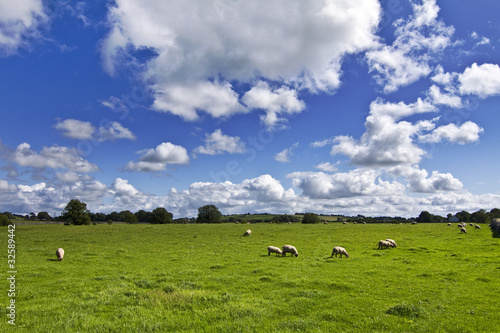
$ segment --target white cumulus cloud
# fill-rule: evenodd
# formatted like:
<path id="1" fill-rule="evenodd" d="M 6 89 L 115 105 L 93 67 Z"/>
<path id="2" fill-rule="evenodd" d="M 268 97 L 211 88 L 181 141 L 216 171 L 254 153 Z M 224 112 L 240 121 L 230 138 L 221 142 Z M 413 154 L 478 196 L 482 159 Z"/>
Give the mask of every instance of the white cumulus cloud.
<path id="1" fill-rule="evenodd" d="M 470 121 L 468 121 L 463 124 L 459 126 L 454 124 L 450 124 L 438 127 L 428 134 L 419 136 L 419 140 L 423 142 L 439 142 L 443 140 L 448 140 L 449 142 L 461 144 L 462 145 L 479 141 L 479 134 L 484 132 L 484 129 L 479 127 L 478 125 Z"/>
<path id="2" fill-rule="evenodd" d="M 396 121 L 401 118 L 410 116 L 414 114 L 431 112 L 436 111 L 435 107 L 428 103 L 419 99 L 417 102 L 410 104 L 402 103 L 388 103 L 378 99 L 370 104 L 370 113 L 365 122 L 366 131 L 361 137 L 359 141 L 347 136 L 339 136 L 334 139 L 335 143 L 332 148 L 331 155 L 342 154 L 350 158 L 352 164 L 359 166 L 388 166 L 402 164 L 409 164 L 418 163 L 426 152 L 413 142 L 415 137 L 422 131 L 434 128 L 434 124 L 429 121 L 420 121 L 414 124 L 406 121 Z"/>
<path id="3" fill-rule="evenodd" d="M 460 94 L 472 94 L 477 95 L 482 98 L 486 98 L 486 97 L 500 94 L 500 67 L 496 64 L 486 64 L 478 65 L 475 63 L 469 67 L 458 77 Z"/>
<path id="4" fill-rule="evenodd" d="M 0 56 L 9 55 L 16 53 L 19 47 L 25 46 L 28 40 L 35 38 L 40 34 L 38 30 L 48 19 L 43 4 L 42 0 L 18 0 L 14 1 L 0 1 Z"/>
<path id="5" fill-rule="evenodd" d="M 266 126 L 268 128 L 272 129 L 280 123 L 285 121 L 286 119 L 278 117 L 281 114 L 288 114 L 299 113 L 305 109 L 305 103 L 298 99 L 297 91 L 284 86 L 273 91 L 266 82 L 259 81 L 252 89 L 245 93 L 242 100 L 249 108 L 256 109 L 261 109 L 267 112 L 265 115 L 261 116 L 261 120 Z"/>
<path id="6" fill-rule="evenodd" d="M 217 3 L 201 0 L 177 1 L 145 0 L 119 0 L 109 5 L 108 22 L 111 30 L 102 43 L 101 53 L 105 70 L 112 75 L 123 66 L 131 65 L 143 69 L 143 77 L 150 82 L 154 97 L 153 108 L 158 111 L 171 113 L 190 121 L 199 119 L 201 112 L 205 112 L 216 118 L 227 117 L 237 113 L 248 112 L 230 82 L 238 82 L 258 86 L 263 81 L 276 83 L 290 88 L 275 88 L 270 92 L 280 99 L 265 106 L 267 114 L 263 120 L 268 126 L 278 121 L 277 116 L 303 109 L 290 87 L 316 92 L 333 92 L 340 86 L 341 64 L 344 55 L 363 51 L 375 46 L 377 38 L 375 34 L 380 18 L 381 9 L 378 0 L 340 1 L 306 0 L 240 1 L 233 3 Z M 133 54 L 137 49 L 149 54 L 148 60 L 134 58 Z M 269 111 L 280 104 L 280 111 Z M 291 107 L 289 100 L 297 104 Z"/>
<path id="7" fill-rule="evenodd" d="M 92 139 L 94 133 L 96 129 L 91 123 L 74 119 L 67 119 L 59 122 L 55 126 L 55 128 L 62 131 L 62 134 L 67 137 L 74 139 L 87 140 Z"/>
<path id="8" fill-rule="evenodd" d="M 194 151 L 196 153 L 214 155 L 222 154 L 226 152 L 232 154 L 245 152 L 246 150 L 245 144 L 243 143 L 239 137 L 233 137 L 223 134 L 220 129 L 216 129 L 214 132 L 206 136 L 205 141 L 205 145 L 197 147 Z"/>
<path id="9" fill-rule="evenodd" d="M 160 143 L 155 149 L 148 149 L 137 152 L 142 155 L 137 162 L 129 161 L 125 167 L 125 170 L 145 172 L 155 172 L 165 170 L 168 164 L 189 164 L 189 157 L 185 148 L 181 146 L 173 144 L 169 142 Z"/>
<path id="10" fill-rule="evenodd" d="M 43 169 L 47 168 L 56 169 L 66 169 L 81 173 L 86 173 L 98 171 L 98 167 L 81 157 L 76 149 L 58 146 L 45 147 L 38 153 L 32 150 L 30 144 L 22 142 L 10 156 L 11 161 L 23 167 L 30 167 L 38 169 Z"/>
<path id="11" fill-rule="evenodd" d="M 298 147 L 298 143 L 299 142 L 295 143 L 291 146 L 292 147 L 286 148 L 280 152 L 279 152 L 274 155 L 274 159 L 279 162 L 288 163 L 290 162 L 290 158 L 293 154 L 293 150 Z"/>
<path id="12" fill-rule="evenodd" d="M 426 170 L 420 169 L 416 166 L 398 166 L 388 170 L 388 173 L 394 176 L 404 177 L 408 184 L 408 188 L 413 192 L 428 193 L 434 193 L 444 191 L 457 191 L 462 190 L 463 184 L 449 173 L 440 173 L 434 170 L 430 176 Z"/>
<path id="13" fill-rule="evenodd" d="M 396 21 L 395 41 L 390 45 L 381 45 L 378 49 L 367 51 L 366 56 L 371 72 L 375 73 L 374 76 L 378 84 L 383 85 L 385 93 L 395 92 L 401 87 L 415 82 L 419 79 L 428 75 L 432 72 L 430 64 L 433 59 L 432 55 L 437 55 L 450 45 L 454 29 L 445 25 L 437 19 L 439 10 L 435 0 L 423 0 L 421 5 L 412 2 L 413 14 L 409 19 Z"/>

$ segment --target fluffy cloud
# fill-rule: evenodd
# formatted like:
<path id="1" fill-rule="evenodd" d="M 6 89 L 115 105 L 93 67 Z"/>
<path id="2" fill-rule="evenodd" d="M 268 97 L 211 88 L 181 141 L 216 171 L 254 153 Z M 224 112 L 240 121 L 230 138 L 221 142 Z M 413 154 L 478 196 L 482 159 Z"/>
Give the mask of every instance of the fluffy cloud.
<path id="1" fill-rule="evenodd" d="M 371 196 L 402 195 L 404 192 L 404 186 L 396 181 L 392 183 L 385 181 L 380 178 L 381 172 L 373 169 L 358 169 L 345 173 L 337 173 L 332 175 L 321 172 L 295 172 L 286 176 L 292 179 L 293 186 L 301 189 L 303 194 L 308 197 L 314 199 L 328 199 L 345 198 L 359 196 Z"/>
<path id="2" fill-rule="evenodd" d="M 384 45 L 377 49 L 366 52 L 366 56 L 371 72 L 375 72 L 375 78 L 379 85 L 384 85 L 384 93 L 390 93 L 398 90 L 399 87 L 408 85 L 430 74 L 432 70 L 429 64 L 433 58 L 429 55 L 436 54 L 442 51 L 451 44 L 451 37 L 454 32 L 453 27 L 447 27 L 441 22 L 437 20 L 439 9 L 435 0 L 423 0 L 422 5 L 413 2 L 413 15 L 407 20 L 400 20 L 396 21 L 396 26 L 395 39 L 392 45 Z"/>
<path id="3" fill-rule="evenodd" d="M 454 108 L 460 108 L 464 105 L 462 105 L 462 101 L 460 97 L 453 94 L 449 94 L 443 93 L 441 92 L 440 88 L 435 85 L 433 85 L 429 90 L 429 95 L 434 105 L 445 105 Z"/>
<path id="4" fill-rule="evenodd" d="M 279 118 L 279 114 L 291 114 L 300 112 L 305 109 L 305 103 L 297 98 L 297 91 L 284 87 L 278 88 L 273 91 L 267 83 L 261 81 L 243 96 L 242 100 L 249 108 L 256 109 L 262 109 L 266 111 L 266 115 L 261 117 L 261 121 L 265 124 L 267 128 L 273 128 L 281 122 L 285 122 L 285 118 Z"/>
<path id="5" fill-rule="evenodd" d="M 56 129 L 61 130 L 63 135 L 69 138 L 83 140 L 91 140 L 96 129 L 90 122 L 86 122 L 74 119 L 66 119 L 66 120 L 58 122 L 55 126 Z"/>
<path id="6" fill-rule="evenodd" d="M 97 134 L 95 136 L 96 128 L 91 123 L 74 119 L 68 119 L 58 122 L 55 126 L 56 129 L 61 130 L 63 135 L 71 139 L 86 140 L 92 140 L 94 139 L 100 141 L 123 139 L 135 140 L 136 136 L 128 129 L 124 127 L 119 123 L 115 121 L 110 122 L 100 127 Z"/>
<path id="7" fill-rule="evenodd" d="M 199 120 L 199 115 L 197 111 L 203 110 L 215 118 L 226 117 L 236 113 L 245 113 L 249 111 L 239 103 L 237 93 L 232 90 L 231 84 L 205 81 L 177 84 L 158 84 L 154 87 L 155 95 L 155 100 L 153 104 L 153 109 L 162 112 L 169 112 L 179 116 L 188 121 Z"/>
<path id="8" fill-rule="evenodd" d="M 13 54 L 17 51 L 19 47 L 26 45 L 26 41 L 37 36 L 39 27 L 48 20 L 41 0 L 19 0 L 14 2 L 4 1 L 0 2 L 0 56 Z"/>
<path id="9" fill-rule="evenodd" d="M 17 186 L 13 184 L 10 184 L 5 180 L 0 179 L 0 192 L 12 192 L 17 190 Z"/>
<path id="10" fill-rule="evenodd" d="M 414 137 L 422 131 L 432 129 L 435 125 L 429 121 L 420 121 L 415 124 L 405 121 L 396 121 L 401 118 L 410 116 L 414 114 L 430 112 L 437 110 L 432 105 L 419 99 L 418 101 L 412 104 L 398 103 L 387 103 L 379 99 L 370 104 L 370 114 L 367 118 L 365 123 L 366 131 L 361 137 L 359 142 L 348 136 L 340 136 L 335 138 L 335 143 L 331 151 L 331 155 L 342 154 L 350 158 L 352 164 L 360 166 L 388 166 L 402 164 L 411 164 L 418 163 L 426 152 L 413 143 Z"/>
<path id="11" fill-rule="evenodd" d="M 124 127 L 119 123 L 114 121 L 105 126 L 101 126 L 99 129 L 99 140 L 102 141 L 109 140 L 113 141 L 117 139 L 123 139 L 136 140 L 136 136 L 128 129 Z"/>
<path id="12" fill-rule="evenodd" d="M 205 146 L 201 146 L 197 147 L 194 151 L 196 153 L 212 155 L 222 154 L 225 152 L 232 154 L 237 153 L 242 153 L 246 151 L 245 143 L 241 142 L 240 137 L 234 137 L 228 136 L 222 133 L 220 129 L 216 129 L 212 134 L 206 136 L 205 142 Z"/>
<path id="13" fill-rule="evenodd" d="M 149 149 L 137 152 L 142 155 L 137 162 L 129 161 L 124 170 L 146 172 L 155 172 L 165 170 L 168 164 L 189 164 L 189 157 L 185 148 L 181 146 L 176 145 L 169 142 L 159 144 L 155 149 Z"/>
<path id="14" fill-rule="evenodd" d="M 439 142 L 443 140 L 448 140 L 449 142 L 461 144 L 462 145 L 478 141 L 479 139 L 479 134 L 485 131 L 475 123 L 468 121 L 460 126 L 454 124 L 450 124 L 438 127 L 430 133 L 425 135 L 420 135 L 419 140 L 423 142 Z"/>
<path id="15" fill-rule="evenodd" d="M 215 204 L 224 214 L 239 213 L 248 211 L 286 213 L 313 211 L 320 213 L 328 213 L 336 212 L 349 215 L 361 214 L 374 216 L 386 215 L 417 216 L 423 210 L 444 215 L 464 210 L 472 211 L 500 207 L 500 195 L 489 194 L 475 195 L 461 189 L 461 183 L 450 175 L 434 172 L 429 176 L 426 172 L 415 167 L 391 169 L 393 177 L 404 177 L 408 183 L 407 188 L 411 191 L 417 190 L 421 192 L 418 197 L 411 197 L 405 193 L 405 187 L 401 182 L 382 181 L 383 173 L 379 171 L 361 169 L 347 173 L 328 175 L 321 173 L 293 173 L 288 176 L 303 192 L 300 196 L 291 188 L 286 190 L 278 180 L 269 175 L 264 175 L 237 183 L 225 182 L 221 183 L 199 182 L 191 184 L 187 190 L 178 191 L 173 189 L 166 196 L 159 196 L 141 191 L 124 179 L 118 177 L 109 187 L 97 181 L 79 181 L 73 184 L 54 186 L 44 182 L 31 185 L 14 185 L 0 180 L 0 196 L 1 210 L 22 213 L 45 211 L 52 212 L 61 212 L 71 197 L 86 202 L 91 212 L 106 212 L 129 210 L 134 212 L 143 209 L 150 212 L 157 207 L 164 207 L 176 217 L 196 216 L 198 208 L 206 204 Z"/>
<path id="16" fill-rule="evenodd" d="M 53 169 L 67 169 L 75 172 L 86 173 L 98 171 L 98 167 L 79 156 L 78 151 L 73 148 L 62 147 L 58 146 L 48 147 L 43 147 L 39 154 L 38 153 L 30 149 L 32 147 L 27 143 L 22 143 L 10 154 L 9 159 L 13 162 L 24 167 L 30 167 L 38 169 L 44 169 L 48 168 Z"/>
<path id="17" fill-rule="evenodd" d="M 486 98 L 486 97 L 500 94 L 500 67 L 496 64 L 484 64 L 479 66 L 475 63 L 470 67 L 466 68 L 464 72 L 458 76 L 458 80 L 460 84 L 459 87 L 460 93 L 465 94 L 472 94 L 477 95 L 482 98 Z"/>
<path id="18" fill-rule="evenodd" d="M 293 154 L 293 150 L 298 147 L 299 142 L 298 144 L 298 142 L 294 144 L 289 148 L 286 148 L 282 151 L 278 153 L 275 154 L 274 159 L 279 162 L 288 163 L 290 162 L 290 156 L 294 155 Z"/>
<path id="19" fill-rule="evenodd" d="M 259 108 L 266 109 L 267 115 L 262 120 L 272 126 L 278 119 L 277 115 L 304 109 L 290 87 L 295 87 L 313 92 L 333 92 L 340 84 L 340 63 L 346 54 L 361 52 L 375 45 L 376 38 L 374 34 L 380 19 L 380 3 L 375 0 L 345 1 L 324 1 L 318 0 L 296 1 L 240 1 L 232 3 L 197 0 L 176 2 L 127 0 L 119 0 L 110 5 L 108 19 L 110 32 L 102 43 L 101 53 L 105 70 L 112 74 L 122 66 L 137 65 L 144 69 L 143 76 L 151 82 L 155 100 L 152 107 L 157 111 L 173 113 L 187 120 L 197 120 L 202 110 L 214 117 L 227 117 L 233 114 L 249 111 L 239 102 L 239 97 L 229 82 L 239 82 L 262 85 L 262 81 L 282 82 L 285 87 L 267 91 L 274 100 Z M 149 54 L 146 61 L 133 58 L 134 50 L 140 50 Z M 252 105 L 251 97 L 247 97 L 247 102 Z"/>
<path id="20" fill-rule="evenodd" d="M 398 166 L 388 170 L 388 173 L 393 176 L 400 177 L 404 177 L 408 184 L 408 188 L 413 192 L 428 193 L 434 193 L 444 191 L 457 191 L 462 190 L 463 184 L 449 173 L 440 173 L 436 171 L 432 172 L 431 176 L 429 176 L 427 171 L 414 166 Z"/>
<path id="21" fill-rule="evenodd" d="M 318 165 L 314 167 L 324 172 L 333 172 L 337 171 L 337 167 L 332 163 L 328 162 L 324 162 L 319 164 Z"/>

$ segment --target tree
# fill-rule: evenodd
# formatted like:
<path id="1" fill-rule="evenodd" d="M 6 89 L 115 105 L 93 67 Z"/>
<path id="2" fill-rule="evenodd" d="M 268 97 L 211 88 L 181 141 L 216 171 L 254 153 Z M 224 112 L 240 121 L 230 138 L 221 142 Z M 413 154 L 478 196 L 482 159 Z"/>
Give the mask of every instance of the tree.
<path id="1" fill-rule="evenodd" d="M 417 222 L 422 223 L 428 222 L 432 222 L 433 219 L 432 214 L 431 214 L 427 211 L 422 211 L 419 216 L 416 220 Z"/>
<path id="2" fill-rule="evenodd" d="M 137 216 L 139 222 L 151 222 L 152 214 L 151 212 L 147 212 L 143 210 L 140 210 L 134 214 Z"/>
<path id="3" fill-rule="evenodd" d="M 72 199 L 66 206 L 63 211 L 62 215 L 65 220 L 71 224 L 78 225 L 83 225 L 83 224 L 87 225 L 91 223 L 91 218 L 90 220 L 89 213 L 86 203 L 82 202 L 77 199 Z"/>
<path id="4" fill-rule="evenodd" d="M 221 213 L 216 206 L 212 205 L 206 205 L 204 206 L 199 208 L 198 211 L 197 223 L 221 223 L 222 221 L 222 215 Z"/>
<path id="5" fill-rule="evenodd" d="M 107 219 L 110 220 L 118 222 L 122 222 L 120 221 L 121 217 L 119 213 L 115 211 L 114 211 L 109 214 L 108 213 Z"/>
<path id="6" fill-rule="evenodd" d="M 461 212 L 455 214 L 456 217 L 460 219 L 458 220 L 461 222 L 469 222 L 471 214 L 469 212 L 465 211 L 461 211 Z"/>
<path id="7" fill-rule="evenodd" d="M 317 214 L 313 213 L 305 213 L 302 220 L 302 223 L 306 224 L 310 224 L 317 223 L 321 222 L 320 218 Z"/>
<path id="8" fill-rule="evenodd" d="M 14 224 L 13 223 L 7 216 L 8 215 L 0 214 L 0 226 L 6 226 L 10 224 Z"/>
<path id="9" fill-rule="evenodd" d="M 493 208 L 489 213 L 489 215 L 490 219 L 499 218 L 500 218 L 500 209 L 496 208 Z"/>
<path id="10" fill-rule="evenodd" d="M 470 222 L 482 223 L 486 223 L 490 221 L 488 216 L 487 215 L 485 210 L 483 209 L 480 210 L 471 214 Z"/>
<path id="11" fill-rule="evenodd" d="M 172 222 L 173 214 L 168 212 L 165 208 L 161 207 L 158 207 L 152 211 L 151 222 L 157 224 L 163 224 L 170 223 Z"/>
<path id="12" fill-rule="evenodd" d="M 129 211 L 123 211 L 119 214 L 123 216 L 124 222 L 131 224 L 133 223 L 137 223 L 138 221 L 138 217 Z"/>
<path id="13" fill-rule="evenodd" d="M 52 220 L 52 219 L 48 213 L 46 212 L 40 212 L 37 214 L 37 218 L 41 221 L 48 221 Z"/>

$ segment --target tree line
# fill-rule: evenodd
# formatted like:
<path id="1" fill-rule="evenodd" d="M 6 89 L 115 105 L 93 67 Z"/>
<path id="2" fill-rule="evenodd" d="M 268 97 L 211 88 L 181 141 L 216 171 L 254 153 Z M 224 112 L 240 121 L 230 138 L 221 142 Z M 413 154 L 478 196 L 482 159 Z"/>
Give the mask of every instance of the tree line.
<path id="1" fill-rule="evenodd" d="M 439 222 L 450 221 L 454 217 L 459 220 L 457 222 L 487 223 L 489 223 L 495 219 L 500 217 L 500 209 L 495 208 L 488 212 L 483 209 L 481 209 L 475 212 L 471 213 L 464 211 L 459 212 L 454 215 L 448 214 L 446 218 L 438 215 L 434 215 L 426 211 L 422 211 L 419 216 L 415 221 L 425 223 Z"/>

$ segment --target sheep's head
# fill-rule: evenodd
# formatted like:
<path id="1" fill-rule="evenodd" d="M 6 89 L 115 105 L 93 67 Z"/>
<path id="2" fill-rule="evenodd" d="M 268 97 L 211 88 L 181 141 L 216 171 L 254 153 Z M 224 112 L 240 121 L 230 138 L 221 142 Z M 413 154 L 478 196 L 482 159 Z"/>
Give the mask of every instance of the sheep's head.
<path id="1" fill-rule="evenodd" d="M 345 252 L 346 258 L 349 258 L 349 254 L 347 252 L 346 254 Z"/>
<path id="2" fill-rule="evenodd" d="M 295 253 L 295 256 L 298 257 L 298 253 Z"/>

